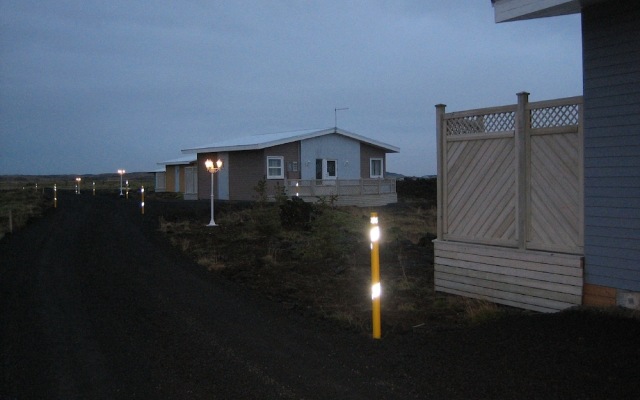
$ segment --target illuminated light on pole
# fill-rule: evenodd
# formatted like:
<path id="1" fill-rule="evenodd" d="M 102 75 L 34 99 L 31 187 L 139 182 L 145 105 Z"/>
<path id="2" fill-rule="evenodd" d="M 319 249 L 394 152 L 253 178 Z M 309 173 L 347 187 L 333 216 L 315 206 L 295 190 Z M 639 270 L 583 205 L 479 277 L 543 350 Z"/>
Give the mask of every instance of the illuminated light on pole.
<path id="1" fill-rule="evenodd" d="M 207 226 L 213 227 L 214 226 L 218 226 L 214 220 L 214 174 L 219 171 L 222 167 L 223 162 L 219 158 L 215 164 L 209 158 L 205 162 L 205 166 L 207 170 L 211 175 L 211 190 L 210 194 L 211 204 L 211 218 L 210 222 Z"/>
<path id="2" fill-rule="evenodd" d="M 296 197 L 300 196 L 299 195 L 299 182 L 296 182 Z"/>
<path id="3" fill-rule="evenodd" d="M 92 188 L 93 196 L 95 196 L 96 192 L 95 186 L 95 182 L 92 182 Z"/>
<path id="4" fill-rule="evenodd" d="M 142 186 L 141 189 L 141 214 L 145 215 L 144 214 L 144 209 L 145 205 L 144 198 L 144 186 Z"/>
<path id="5" fill-rule="evenodd" d="M 378 223 L 378 214 L 372 211 L 370 220 L 371 226 L 370 232 L 371 246 L 371 271 L 372 285 L 371 289 L 372 299 L 372 319 L 373 339 L 381 339 L 381 328 L 380 305 L 381 291 L 379 257 L 379 249 L 380 229 Z"/>
<path id="6" fill-rule="evenodd" d="M 127 179 L 126 181 L 126 199 L 130 198 L 129 197 L 129 183 Z"/>
<path id="7" fill-rule="evenodd" d="M 54 189 L 53 187 L 54 193 L 54 208 L 57 208 L 57 187 L 55 183 L 54 185 Z"/>
<path id="8" fill-rule="evenodd" d="M 80 187 L 81 179 L 82 178 L 79 177 L 75 178 L 75 179 L 77 183 L 76 188 L 76 194 L 80 194 Z"/>
<path id="9" fill-rule="evenodd" d="M 119 175 L 120 173 L 120 197 L 123 197 L 123 186 L 122 179 L 123 175 L 126 171 L 124 169 L 120 169 L 117 171 Z"/>

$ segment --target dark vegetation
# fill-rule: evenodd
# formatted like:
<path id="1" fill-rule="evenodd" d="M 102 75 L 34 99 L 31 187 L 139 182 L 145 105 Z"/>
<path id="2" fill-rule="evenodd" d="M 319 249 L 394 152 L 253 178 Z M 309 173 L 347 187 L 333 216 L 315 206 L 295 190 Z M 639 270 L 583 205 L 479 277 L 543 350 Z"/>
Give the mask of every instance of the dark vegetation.
<path id="1" fill-rule="evenodd" d="M 369 332 L 371 319 L 369 218 L 372 211 L 379 213 L 382 232 L 381 245 L 381 275 L 383 288 L 382 319 L 384 331 L 388 333 L 429 329 L 467 323 L 471 320 L 493 317 L 498 311 L 497 307 L 488 303 L 435 293 L 433 289 L 433 241 L 436 230 L 436 179 L 406 179 L 397 183 L 399 203 L 373 209 L 350 207 L 333 207 L 331 198 L 321 198 L 313 204 L 296 199 L 288 199 L 276 189 L 275 193 L 266 193 L 266 186 L 259 183 L 255 188 L 257 201 L 250 203 L 221 202 L 215 207 L 217 228 L 206 227 L 208 203 L 202 202 L 199 209 L 191 208 L 188 214 L 164 214 L 159 217 L 159 228 L 180 250 L 213 273 L 222 275 L 261 293 L 287 308 L 304 314 L 332 320 L 346 327 L 364 332 Z M 276 202 L 267 202 L 270 195 Z"/>
<path id="2" fill-rule="evenodd" d="M 21 189 L 14 189 L 12 190 L 0 190 L 0 240 L 5 235 L 23 227 L 27 224 L 30 219 L 39 217 L 51 206 L 49 200 L 51 196 L 47 196 L 34 189 L 25 190 Z"/>

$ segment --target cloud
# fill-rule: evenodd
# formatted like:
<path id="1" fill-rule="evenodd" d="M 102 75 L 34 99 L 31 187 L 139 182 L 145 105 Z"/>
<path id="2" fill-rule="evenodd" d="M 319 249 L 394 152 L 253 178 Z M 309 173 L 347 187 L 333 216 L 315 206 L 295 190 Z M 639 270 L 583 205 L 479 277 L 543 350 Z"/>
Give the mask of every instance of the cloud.
<path id="1" fill-rule="evenodd" d="M 180 149 L 241 135 L 333 126 L 335 107 L 350 107 L 339 115 L 339 127 L 401 147 L 401 153 L 389 157 L 388 170 L 411 175 L 435 174 L 435 103 L 446 103 L 450 111 L 516 102 L 515 93 L 527 89 L 535 100 L 581 94 L 581 58 L 579 17 L 573 16 L 495 25 L 490 2 L 446 1 L 396 1 L 214 2 L 204 1 L 172 2 L 112 1 L 108 2 L 4 0 L 0 6 L 0 173 L 81 173 L 108 172 L 121 167 L 130 170 L 154 170 L 157 162 L 180 155 Z"/>

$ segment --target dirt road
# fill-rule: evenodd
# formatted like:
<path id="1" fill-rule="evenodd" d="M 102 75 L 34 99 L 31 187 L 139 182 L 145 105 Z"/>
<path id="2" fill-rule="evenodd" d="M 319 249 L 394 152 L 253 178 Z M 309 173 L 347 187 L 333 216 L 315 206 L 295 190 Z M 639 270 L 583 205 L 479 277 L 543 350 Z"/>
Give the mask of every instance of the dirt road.
<path id="1" fill-rule="evenodd" d="M 327 323 L 296 314 L 202 270 L 145 228 L 152 215 L 141 215 L 137 202 L 112 197 L 59 193 L 58 208 L 0 242 L 0 399 L 146 399 L 383 399 L 440 398 L 625 398 L 640 394 L 640 324 L 637 320 L 585 312 L 572 312 L 553 315 L 521 315 L 470 328 L 400 335 L 375 341 L 358 333 L 342 331 Z"/>

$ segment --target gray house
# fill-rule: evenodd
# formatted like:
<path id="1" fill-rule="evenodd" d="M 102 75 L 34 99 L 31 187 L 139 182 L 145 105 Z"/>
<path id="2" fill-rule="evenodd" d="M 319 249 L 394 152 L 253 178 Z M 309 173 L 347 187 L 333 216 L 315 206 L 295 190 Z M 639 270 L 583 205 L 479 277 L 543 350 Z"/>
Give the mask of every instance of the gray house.
<path id="1" fill-rule="evenodd" d="M 435 246 L 436 290 L 543 311 L 553 311 L 580 304 L 640 308 L 640 2 L 620 0 L 493 0 L 496 23 L 580 13 L 582 18 L 583 76 L 583 96 L 529 104 L 527 93 L 519 93 L 517 105 L 449 113 L 444 113 L 444 106 L 438 106 L 439 190 L 439 230 Z M 473 177 L 479 169 L 487 180 L 475 186 Z M 476 208 L 484 200 L 486 207 Z M 469 201 L 470 195 L 479 201 Z"/>
<path id="2" fill-rule="evenodd" d="M 400 151 L 397 147 L 337 128 L 309 130 L 240 137 L 211 144 L 182 150 L 183 153 L 197 155 L 197 192 L 200 199 L 209 199 L 211 188 L 211 176 L 204 166 L 207 159 L 214 161 L 221 159 L 224 168 L 214 174 L 214 198 L 224 200 L 254 200 L 257 194 L 254 189 L 261 179 L 266 180 L 268 193 L 273 196 L 278 185 L 289 196 L 296 196 L 306 201 L 316 202 L 319 197 L 335 196 L 338 205 L 372 206 L 396 203 L 395 179 L 386 178 L 386 154 Z"/>

